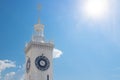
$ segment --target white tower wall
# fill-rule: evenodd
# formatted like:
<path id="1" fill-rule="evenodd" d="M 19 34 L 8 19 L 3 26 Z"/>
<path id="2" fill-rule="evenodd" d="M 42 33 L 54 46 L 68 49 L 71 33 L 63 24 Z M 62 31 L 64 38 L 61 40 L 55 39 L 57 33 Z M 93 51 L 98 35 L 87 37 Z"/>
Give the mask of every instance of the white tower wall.
<path id="1" fill-rule="evenodd" d="M 52 55 L 54 44 L 50 42 L 45 42 L 44 39 L 43 32 L 44 28 L 43 25 L 42 25 L 39 23 L 35 25 L 36 34 L 33 37 L 31 41 L 27 44 L 25 48 L 26 60 L 26 69 L 25 80 L 53 80 L 53 64 L 52 66 L 53 62 L 53 55 Z M 44 56 L 45 58 L 45 60 L 39 57 L 43 56 L 42 57 Z M 36 29 L 37 26 L 37 31 Z M 41 29 L 43 30 L 40 30 Z M 40 70 L 41 69 L 43 70 Z"/>

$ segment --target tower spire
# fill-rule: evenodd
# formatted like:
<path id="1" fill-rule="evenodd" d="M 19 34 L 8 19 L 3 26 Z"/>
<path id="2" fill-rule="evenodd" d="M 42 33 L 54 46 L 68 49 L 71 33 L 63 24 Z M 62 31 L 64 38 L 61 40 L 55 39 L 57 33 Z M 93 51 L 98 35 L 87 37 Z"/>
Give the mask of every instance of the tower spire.
<path id="1" fill-rule="evenodd" d="M 38 24 L 40 24 L 40 17 L 38 17 Z"/>
<path id="2" fill-rule="evenodd" d="M 41 42 L 42 41 L 43 43 L 44 39 L 44 26 L 45 25 L 41 24 L 40 19 L 39 13 L 40 15 L 41 5 L 39 3 L 37 9 L 38 7 L 38 14 L 39 12 L 38 17 L 38 23 L 34 25 L 35 35 L 34 35 L 32 40 L 34 41 Z"/>
<path id="3" fill-rule="evenodd" d="M 41 9 L 41 7 L 40 2 L 37 7 L 38 11 L 38 24 L 40 24 L 40 14 L 39 16 Z"/>

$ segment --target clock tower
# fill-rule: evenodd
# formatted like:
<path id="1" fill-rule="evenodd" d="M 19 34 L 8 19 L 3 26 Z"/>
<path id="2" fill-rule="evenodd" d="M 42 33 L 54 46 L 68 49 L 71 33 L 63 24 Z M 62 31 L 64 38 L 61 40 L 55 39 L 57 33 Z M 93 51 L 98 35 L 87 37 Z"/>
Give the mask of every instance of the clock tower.
<path id="1" fill-rule="evenodd" d="M 26 67 L 25 80 L 53 80 L 53 70 L 52 72 L 53 66 L 52 67 L 53 62 L 53 58 L 52 51 L 53 53 L 54 44 L 51 42 L 46 42 L 44 38 L 44 25 L 40 23 L 40 19 L 38 19 L 38 23 L 34 25 L 34 29 L 35 31 L 30 42 L 25 45 L 25 49 L 26 61 Z"/>

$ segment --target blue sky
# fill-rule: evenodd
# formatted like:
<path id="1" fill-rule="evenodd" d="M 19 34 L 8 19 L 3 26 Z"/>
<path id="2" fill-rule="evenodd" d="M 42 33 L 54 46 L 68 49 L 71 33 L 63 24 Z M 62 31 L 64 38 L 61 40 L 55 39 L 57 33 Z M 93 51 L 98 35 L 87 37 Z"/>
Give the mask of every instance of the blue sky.
<path id="1" fill-rule="evenodd" d="M 0 59 L 1 61 L 6 60 L 10 60 L 9 63 L 13 62 L 11 67 L 6 69 L 2 71 L 1 76 L 3 77 L 8 73 L 12 72 L 16 72 L 18 74 L 11 80 L 19 80 L 22 75 L 24 71 L 24 69 L 22 69 L 22 65 L 25 63 L 25 59 L 24 48 L 26 42 L 30 41 L 32 35 L 34 31 L 33 25 L 37 23 L 38 15 L 40 15 L 41 21 L 45 26 L 45 36 L 46 40 L 53 40 L 56 48 L 62 50 L 63 54 L 60 58 L 54 59 L 54 80 L 120 80 L 120 62 L 119 64 L 120 58 L 120 1 L 118 0 L 109 0 L 110 4 L 110 7 L 109 12 L 105 18 L 97 19 L 95 20 L 91 18 L 88 18 L 84 17 L 82 11 L 81 11 L 83 0 L 0 0 L 0 45 L 1 43 L 0 50 Z M 38 14 L 37 7 L 38 3 L 42 4 L 42 9 L 40 14 Z"/>

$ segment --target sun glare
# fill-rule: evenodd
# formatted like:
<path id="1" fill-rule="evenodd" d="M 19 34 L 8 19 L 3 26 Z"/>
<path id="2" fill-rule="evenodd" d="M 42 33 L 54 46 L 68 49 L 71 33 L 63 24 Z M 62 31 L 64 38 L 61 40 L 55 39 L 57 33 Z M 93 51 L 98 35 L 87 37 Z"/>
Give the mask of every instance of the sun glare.
<path id="1" fill-rule="evenodd" d="M 84 10 L 85 17 L 86 16 L 94 18 L 101 18 L 105 16 L 108 11 L 109 7 L 108 4 L 108 0 L 88 0 L 86 1 L 85 2 L 85 3 L 83 7 L 85 8 L 83 8 Z"/>

